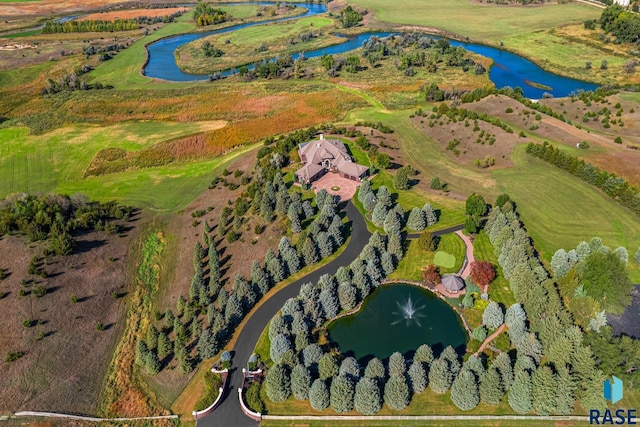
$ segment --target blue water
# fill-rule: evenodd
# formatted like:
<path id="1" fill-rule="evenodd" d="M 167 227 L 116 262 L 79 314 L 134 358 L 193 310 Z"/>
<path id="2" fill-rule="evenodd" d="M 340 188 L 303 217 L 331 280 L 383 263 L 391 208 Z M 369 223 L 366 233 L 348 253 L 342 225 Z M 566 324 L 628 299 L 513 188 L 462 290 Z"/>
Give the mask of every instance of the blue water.
<path id="1" fill-rule="evenodd" d="M 483 45 L 450 40 L 450 44 L 493 59 L 493 65 L 489 71 L 489 77 L 497 88 L 512 87 L 522 87 L 524 96 L 533 99 L 540 99 L 545 92 L 557 97 L 564 97 L 581 90 L 594 90 L 599 86 L 595 84 L 560 76 L 546 71 L 530 61 L 510 52 Z M 325 4 L 305 3 L 293 3 L 293 5 L 307 9 L 306 13 L 297 16 L 250 23 L 245 23 L 217 30 L 179 35 L 154 42 L 148 46 L 149 60 L 143 71 L 145 76 L 179 82 L 208 80 L 208 75 L 189 74 L 179 69 L 176 63 L 174 53 L 179 46 L 210 35 L 225 33 L 252 26 L 316 15 L 326 12 Z M 372 36 L 385 37 L 393 34 L 386 32 L 371 32 L 352 37 L 346 37 L 343 43 L 303 53 L 306 58 L 318 57 L 324 54 L 341 54 L 358 48 Z M 246 2 L 237 4 L 247 4 L 268 5 L 274 3 L 264 2 Z M 542 89 L 532 86 L 531 82 L 548 87 L 550 89 Z M 220 74 L 228 77 L 234 70 L 226 70 Z M 295 53 L 292 58 L 297 59 L 300 55 Z"/>

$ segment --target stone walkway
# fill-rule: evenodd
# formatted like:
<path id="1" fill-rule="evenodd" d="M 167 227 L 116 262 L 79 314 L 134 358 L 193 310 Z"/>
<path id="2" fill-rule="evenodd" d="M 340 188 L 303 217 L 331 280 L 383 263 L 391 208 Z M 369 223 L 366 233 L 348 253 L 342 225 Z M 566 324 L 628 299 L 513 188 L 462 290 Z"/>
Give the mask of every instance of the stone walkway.
<path id="1" fill-rule="evenodd" d="M 454 233 L 462 239 L 465 244 L 466 249 L 465 258 L 461 270 L 456 274 L 464 279 L 470 275 L 470 267 L 471 263 L 475 262 L 472 242 L 470 238 L 464 234 L 461 230 L 458 230 Z"/>
<path id="2" fill-rule="evenodd" d="M 325 189 L 330 194 L 336 195 L 340 198 L 340 202 L 349 200 L 354 196 L 357 188 L 361 183 L 340 177 L 337 173 L 328 172 L 319 179 L 313 183 L 313 187 L 316 194 L 320 189 Z M 339 188 L 338 190 L 332 190 L 333 186 Z"/>

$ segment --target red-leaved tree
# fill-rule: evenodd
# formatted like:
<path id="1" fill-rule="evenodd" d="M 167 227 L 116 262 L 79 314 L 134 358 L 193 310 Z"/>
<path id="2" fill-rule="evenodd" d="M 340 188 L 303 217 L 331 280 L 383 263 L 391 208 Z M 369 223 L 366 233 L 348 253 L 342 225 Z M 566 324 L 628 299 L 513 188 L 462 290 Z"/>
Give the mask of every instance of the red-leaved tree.
<path id="1" fill-rule="evenodd" d="M 471 271 L 471 277 L 474 283 L 483 288 L 487 286 L 495 277 L 496 273 L 494 267 L 491 263 L 484 261 L 475 261 L 470 265 Z"/>
<path id="2" fill-rule="evenodd" d="M 437 285 L 441 283 L 441 276 L 439 272 L 439 268 L 434 265 L 429 265 L 423 269 L 423 279 L 425 283 L 429 283 Z"/>

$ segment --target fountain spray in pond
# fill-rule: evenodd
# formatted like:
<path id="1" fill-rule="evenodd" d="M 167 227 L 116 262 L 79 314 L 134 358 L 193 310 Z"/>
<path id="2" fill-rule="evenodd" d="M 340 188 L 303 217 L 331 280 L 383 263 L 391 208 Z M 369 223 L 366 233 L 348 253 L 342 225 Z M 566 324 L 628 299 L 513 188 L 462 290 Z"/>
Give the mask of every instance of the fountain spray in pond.
<path id="1" fill-rule="evenodd" d="M 410 297 L 403 303 L 396 302 L 397 305 L 400 310 L 401 311 L 392 313 L 401 316 L 398 320 L 392 322 L 392 325 L 396 325 L 405 320 L 406 325 L 408 326 L 413 323 L 421 327 L 420 318 L 424 317 L 424 314 L 418 312 L 426 307 L 424 305 L 418 306 L 415 305 Z"/>

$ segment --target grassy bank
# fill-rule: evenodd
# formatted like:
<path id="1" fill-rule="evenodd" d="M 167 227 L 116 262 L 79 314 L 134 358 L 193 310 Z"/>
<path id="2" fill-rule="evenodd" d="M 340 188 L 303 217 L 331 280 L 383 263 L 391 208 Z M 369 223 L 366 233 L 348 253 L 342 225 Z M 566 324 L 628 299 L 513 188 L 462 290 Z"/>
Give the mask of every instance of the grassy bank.
<path id="1" fill-rule="evenodd" d="M 160 274 L 160 260 L 165 244 L 162 232 L 153 225 L 143 236 L 134 251 L 140 260 L 134 279 L 135 287 L 131 291 L 125 327 L 122 336 L 112 359 L 100 406 L 100 414 L 107 416 L 135 416 L 156 415 L 163 412 L 153 395 L 150 394 L 141 378 L 138 369 L 134 364 L 136 343 L 148 326 L 152 308 L 151 303 L 154 294 L 157 290 Z"/>
<path id="2" fill-rule="evenodd" d="M 388 23 L 426 26 L 445 30 L 475 40 L 497 43 L 511 36 L 533 33 L 573 22 L 581 22 L 586 19 L 596 19 L 601 15 L 601 9 L 579 3 L 561 4 L 547 4 L 543 6 L 532 6 L 523 7 L 470 2 L 466 0 L 450 0 L 443 2 L 432 0 L 410 0 L 400 3 L 391 4 L 384 0 L 351 0 L 352 3 L 374 11 L 377 19 Z"/>
<path id="3" fill-rule="evenodd" d="M 244 28 L 233 32 L 210 36 L 181 46 L 175 51 L 176 61 L 181 69 L 189 73 L 203 74 L 239 66 L 261 60 L 267 60 L 277 56 L 283 56 L 298 52 L 303 52 L 342 42 L 345 40 L 329 33 L 319 37 L 318 32 L 326 32 L 333 23 L 331 19 L 319 17 L 310 17 L 297 20 Z M 219 57 L 207 57 L 204 52 L 203 45 L 206 41 L 225 53 Z M 299 36 L 308 34 L 312 31 L 315 36 L 307 41 L 301 40 Z"/>

